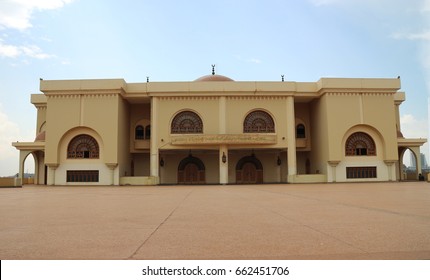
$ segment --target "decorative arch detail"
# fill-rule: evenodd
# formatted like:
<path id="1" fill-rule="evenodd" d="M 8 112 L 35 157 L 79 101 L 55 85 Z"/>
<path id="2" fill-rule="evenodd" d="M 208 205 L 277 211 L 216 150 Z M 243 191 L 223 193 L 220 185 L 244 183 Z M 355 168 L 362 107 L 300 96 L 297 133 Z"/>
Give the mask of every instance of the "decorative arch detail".
<path id="1" fill-rule="evenodd" d="M 177 113 L 173 119 L 171 125 L 171 133 L 174 134 L 186 134 L 203 133 L 203 123 L 200 117 L 195 113 L 191 111 L 184 111 Z"/>
<path id="2" fill-rule="evenodd" d="M 346 141 L 345 148 L 345 155 L 348 156 L 375 156 L 376 154 L 376 146 L 374 141 L 372 137 L 366 133 L 362 132 L 356 132 L 352 134 L 351 134 Z"/>
<path id="3" fill-rule="evenodd" d="M 306 129 L 304 125 L 304 124 L 301 123 L 296 126 L 296 138 L 306 138 Z"/>
<path id="4" fill-rule="evenodd" d="M 150 139 L 151 129 L 151 124 L 150 120 L 146 119 L 142 119 L 135 123 L 134 128 L 134 139 L 137 140 L 148 140 Z"/>
<path id="5" fill-rule="evenodd" d="M 185 158 L 179 163 L 178 168 L 178 184 L 205 184 L 205 166 L 203 162 L 198 158 L 191 155 Z"/>
<path id="6" fill-rule="evenodd" d="M 144 139 L 144 131 L 145 131 L 143 126 L 142 125 L 138 125 L 137 127 L 136 125 L 135 132 L 135 139 L 139 140 Z"/>
<path id="7" fill-rule="evenodd" d="M 275 131 L 275 126 L 274 121 L 270 114 L 264 111 L 260 110 L 256 110 L 251 112 L 245 117 L 245 119 L 243 125 L 243 129 L 244 133 L 274 133 Z"/>
<path id="8" fill-rule="evenodd" d="M 99 159 L 99 146 L 96 140 L 92 136 L 85 134 L 81 134 L 74 137 L 69 143 L 67 149 L 67 158 L 72 159 L 74 158 L 79 159 Z"/>
<path id="9" fill-rule="evenodd" d="M 246 156 L 240 159 L 236 165 L 236 182 L 239 184 L 245 184 L 249 183 L 258 184 L 263 183 L 263 167 L 260 161 L 254 154 L 250 156 Z"/>

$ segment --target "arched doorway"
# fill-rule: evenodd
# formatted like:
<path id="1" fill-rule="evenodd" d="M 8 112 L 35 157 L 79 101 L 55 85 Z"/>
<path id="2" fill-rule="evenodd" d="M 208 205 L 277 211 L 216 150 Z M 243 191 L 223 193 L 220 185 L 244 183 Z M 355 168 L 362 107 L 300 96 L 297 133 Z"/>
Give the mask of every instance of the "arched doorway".
<path id="1" fill-rule="evenodd" d="M 409 148 L 404 148 L 399 151 L 400 157 L 400 172 L 401 180 L 406 180 L 404 181 L 413 180 L 417 180 L 418 178 L 418 162 L 417 157 L 414 151 Z"/>
<path id="2" fill-rule="evenodd" d="M 34 151 L 25 156 L 23 162 L 23 174 L 22 183 L 23 185 L 36 183 L 37 185 L 37 177 L 36 168 L 38 164 L 37 156 Z"/>
<path id="3" fill-rule="evenodd" d="M 255 156 L 256 155 L 252 155 L 241 158 L 238 162 L 236 166 L 236 183 L 241 184 L 258 184 L 263 183 L 263 167 L 261 163 Z"/>
<path id="4" fill-rule="evenodd" d="M 203 163 L 199 158 L 190 155 L 185 158 L 179 163 L 178 168 L 178 184 L 205 184 L 205 167 Z"/>

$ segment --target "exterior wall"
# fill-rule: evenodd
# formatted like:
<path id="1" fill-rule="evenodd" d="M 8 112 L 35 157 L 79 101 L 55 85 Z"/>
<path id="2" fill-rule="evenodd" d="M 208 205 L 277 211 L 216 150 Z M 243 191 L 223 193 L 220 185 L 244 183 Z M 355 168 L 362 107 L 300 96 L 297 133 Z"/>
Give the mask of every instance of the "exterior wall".
<path id="1" fill-rule="evenodd" d="M 327 96 L 327 106 L 328 129 L 327 133 L 329 138 L 329 156 L 330 160 L 340 160 L 344 152 L 344 146 L 340 145 L 347 131 L 353 127 L 359 125 L 366 125 L 374 128 L 381 137 L 384 144 L 381 150 L 383 154 L 383 159 L 392 160 L 396 160 L 398 157 L 397 153 L 396 130 L 395 124 L 394 101 L 392 96 L 387 94 L 354 94 L 332 93 Z M 340 116 L 348 116 L 346 117 L 338 117 Z"/>
<path id="2" fill-rule="evenodd" d="M 306 162 L 309 158 L 309 162 L 310 160 L 309 152 L 297 152 L 297 173 L 300 174 L 306 174 Z M 311 169 L 312 167 L 312 162 L 310 162 L 311 164 Z M 312 174 L 312 171 L 311 172 Z"/>
<path id="3" fill-rule="evenodd" d="M 255 151 L 254 153 L 256 157 L 263 165 L 263 182 L 268 183 L 273 183 L 280 182 L 281 178 L 281 167 L 277 165 L 277 158 L 280 153 L 274 150 L 272 151 Z M 177 184 L 178 168 L 180 162 L 189 155 L 186 153 L 174 154 L 165 153 L 161 156 L 164 161 L 164 166 L 160 168 L 161 184 Z M 205 167 L 206 183 L 209 184 L 219 184 L 219 166 L 218 151 L 211 150 L 207 150 L 202 153 L 201 151 L 192 152 L 192 156 L 199 158 L 204 163 Z M 228 184 L 236 184 L 236 166 L 239 160 L 244 157 L 252 154 L 252 150 L 230 150 L 228 156 Z"/>
<path id="4" fill-rule="evenodd" d="M 150 176 L 150 162 L 149 153 L 136 153 L 132 155 L 132 156 L 134 163 L 134 176 Z"/>
<path id="5" fill-rule="evenodd" d="M 120 167 L 122 172 L 126 172 L 127 168 L 125 164 L 128 154 L 128 122 L 126 106 L 124 102 L 120 100 L 118 95 L 114 94 L 90 94 L 86 95 L 78 94 L 69 95 L 49 96 L 47 102 L 48 106 L 46 127 L 48 131 L 46 137 L 45 156 L 46 164 L 50 166 L 58 166 L 55 171 L 51 167 L 48 172 L 54 172 L 56 173 L 49 176 L 52 185 L 55 177 L 55 184 L 61 185 L 66 184 L 66 180 L 65 173 L 67 168 L 75 169 L 81 166 L 92 170 L 99 169 L 99 185 L 112 184 L 112 171 L 114 174 L 114 184 L 119 184 L 119 169 L 109 170 L 105 164 L 116 164 L 121 163 Z M 100 150 L 100 159 L 91 159 L 79 160 L 66 158 L 67 152 L 67 145 L 74 136 L 85 133 L 92 136 L 97 140 Z M 71 164 L 78 161 L 82 161 L 79 165 Z M 92 167 L 84 163 L 95 163 Z M 60 118 L 57 116 L 68 116 L 64 118 Z M 120 145 L 125 148 L 118 149 Z"/>
<path id="6" fill-rule="evenodd" d="M 40 151 L 37 151 L 33 153 L 33 157 L 37 158 L 35 168 L 35 184 L 45 184 L 45 156 L 44 152 Z"/>
<path id="7" fill-rule="evenodd" d="M 8 178 L 0 178 L 0 187 L 15 187 L 15 184 L 16 178 L 12 178 L 6 177 Z M 34 178 L 24 178 L 22 181 L 22 185 L 29 184 L 34 184 Z"/>
<path id="8" fill-rule="evenodd" d="M 363 95 L 363 114 L 364 122 L 377 129 L 383 138 L 383 142 L 384 160 L 398 160 L 397 134 L 395 112 L 394 100 L 393 95 L 387 94 L 369 94 L 367 95 Z"/>
<path id="9" fill-rule="evenodd" d="M 281 160 L 280 173 L 281 171 L 281 182 L 287 182 L 288 180 L 288 165 L 287 152 L 283 151 L 282 150 L 279 154 L 279 156 Z"/>
<path id="10" fill-rule="evenodd" d="M 55 175 L 51 174 L 51 181 L 54 177 L 56 182 L 48 182 L 48 184 L 63 185 L 74 185 L 85 184 L 76 182 L 70 183 L 66 182 L 67 170 L 99 170 L 99 183 L 84 183 L 90 185 L 111 185 L 111 170 L 105 165 L 106 157 L 106 147 L 100 135 L 91 129 L 82 127 L 77 128 L 73 129 L 64 135 L 59 145 L 59 161 L 60 163 L 55 171 L 47 171 L 50 172 L 54 172 Z M 67 158 L 67 149 L 68 145 L 73 138 L 74 137 L 80 134 L 87 134 L 93 137 L 98 142 L 100 154 L 98 159 L 71 159 Z"/>
<path id="11" fill-rule="evenodd" d="M 80 124 L 80 113 L 81 109 L 80 104 L 80 96 L 74 95 L 75 96 L 59 97 L 56 96 L 48 97 L 47 104 L 49 109 L 47 112 L 47 122 L 46 126 L 47 128 L 45 149 L 46 153 L 45 158 L 47 164 L 59 164 L 59 155 L 58 146 L 61 142 L 61 139 L 65 133 L 69 130 L 79 126 Z M 66 118 L 60 118 L 57 116 L 64 116 L 69 116 Z"/>
<path id="12" fill-rule="evenodd" d="M 328 120 L 327 116 L 328 112 L 327 107 L 327 98 L 324 94 L 320 99 L 314 100 L 311 105 L 311 114 L 310 118 L 312 123 L 311 130 L 312 135 L 311 142 L 312 147 L 318 147 L 313 149 L 312 150 L 310 155 L 311 167 L 311 173 L 327 174 L 328 169 L 327 166 L 327 162 L 329 159 L 329 153 Z"/>
<path id="13" fill-rule="evenodd" d="M 298 152 L 299 151 L 310 151 L 311 149 L 311 143 L 312 135 L 311 131 L 310 110 L 310 103 L 295 103 L 295 128 L 296 130 L 298 124 L 303 124 L 305 127 L 305 135 L 306 137 L 302 139 L 297 139 L 297 144 L 296 144 Z M 305 143 L 305 147 L 303 147 L 301 142 Z"/>
<path id="14" fill-rule="evenodd" d="M 343 150 L 342 159 L 339 164 L 336 168 L 336 175 L 337 181 L 350 181 L 348 182 L 357 181 L 386 181 L 390 180 L 389 175 L 388 177 L 389 172 L 388 168 L 384 161 L 384 143 L 382 138 L 376 130 L 368 126 L 360 125 L 354 127 L 348 131 L 344 136 L 341 143 L 342 143 Z M 375 143 L 376 147 L 376 156 L 345 156 L 345 148 L 346 142 L 348 137 L 355 132 L 362 132 L 366 133 L 371 136 Z M 371 178 L 349 179 L 346 178 L 346 167 L 355 167 L 358 166 L 376 166 L 377 170 L 377 178 Z"/>
<path id="15" fill-rule="evenodd" d="M 236 164 L 242 157 L 254 154 L 263 165 L 263 182 L 307 182 L 323 179 L 329 181 L 353 181 L 346 178 L 346 166 L 377 166 L 377 179 L 354 179 L 360 181 L 395 180 L 398 167 L 399 140 L 396 135 L 399 124 L 398 106 L 404 99 L 404 93 L 396 92 L 400 87 L 399 79 L 322 79 L 315 83 L 275 82 L 176 82 L 127 84 L 122 80 L 41 81 L 41 89 L 45 94 L 32 95 L 32 102 L 38 110 L 37 114 L 36 133 L 47 130 L 45 145 L 45 156 L 37 151 L 38 184 L 44 181 L 44 161 L 49 167 L 47 176 L 50 183 L 66 184 L 66 170 L 100 170 L 99 184 L 119 184 L 121 178 L 135 176 L 148 177 L 147 181 L 176 185 L 179 162 L 190 153 L 202 160 L 205 166 L 207 183 L 212 184 L 236 182 Z M 192 144 L 175 140 L 170 133 L 172 119 L 179 111 L 189 110 L 198 114 L 203 122 L 203 140 L 213 144 L 202 143 L 197 140 Z M 247 114 L 255 110 L 263 110 L 271 115 L 275 124 L 275 133 L 270 134 L 268 140 L 257 141 L 234 136 L 243 134 L 243 123 Z M 67 145 L 74 136 L 84 133 L 93 136 L 98 142 L 100 149 L 100 159 L 67 159 Z M 373 138 L 377 147 L 377 156 L 345 157 L 345 142 L 348 136 L 357 131 L 366 132 Z M 151 140 L 135 140 L 134 135 L 137 124 L 151 125 Z M 306 138 L 292 141 L 292 125 L 305 124 Z M 218 161 L 223 151 L 228 153 L 228 169 Z M 313 176 L 306 177 L 306 160 L 310 160 L 310 172 Z M 210 137 L 219 134 L 224 135 L 218 138 L 209 141 Z M 23 143 L 15 145 L 25 151 Z M 292 112 L 294 105 L 294 118 L 288 119 Z M 422 142 L 412 141 L 414 147 Z M 165 163 L 160 167 L 160 158 Z M 133 179 L 122 180 L 129 183 Z"/>
<path id="16" fill-rule="evenodd" d="M 341 162 L 335 168 L 336 176 L 335 174 L 336 181 L 386 181 L 395 178 L 390 178 L 389 173 L 393 172 L 387 166 L 383 160 L 394 161 L 398 159 L 397 150 L 394 102 L 392 95 L 387 94 L 335 93 L 331 93 L 327 95 L 328 113 L 328 125 L 329 161 Z M 345 157 L 345 143 L 348 136 L 355 132 L 363 131 L 371 136 L 375 142 L 377 149 L 377 156 L 365 156 Z M 346 179 L 346 166 L 377 166 L 377 178 L 357 179 Z M 333 175 L 329 175 L 329 181 L 334 179 Z M 331 166 L 327 163 L 327 170 Z M 349 116 L 340 118 L 339 116 Z"/>
<path id="17" fill-rule="evenodd" d="M 158 146 L 162 149 L 190 149 L 198 148 L 198 146 L 193 147 L 175 146 L 170 144 L 170 126 L 173 118 L 179 111 L 189 110 L 193 111 L 199 115 L 203 122 L 203 134 L 220 134 L 219 97 L 205 98 L 206 97 L 197 98 L 190 97 L 178 98 L 171 98 L 160 98 L 158 107 L 163 109 L 158 114 Z M 254 110 L 262 110 L 266 111 L 273 117 L 275 124 L 275 133 L 277 136 L 277 143 L 272 145 L 265 145 L 266 148 L 284 148 L 287 146 L 286 135 L 286 106 L 283 98 L 247 97 L 228 97 L 226 101 L 225 120 L 226 118 L 225 130 L 225 134 L 243 134 L 243 122 L 247 114 Z M 235 145 L 235 147 L 249 148 L 249 145 Z M 256 148 L 262 145 L 255 145 Z"/>
<path id="18" fill-rule="evenodd" d="M 198 114 L 202 120 L 203 124 L 203 134 L 217 134 L 219 130 L 219 117 L 218 102 L 217 98 L 193 97 L 173 97 L 171 98 L 159 98 L 158 107 L 160 109 L 157 113 L 158 124 L 157 129 L 157 139 L 158 147 L 164 149 L 185 149 L 187 150 L 192 147 L 183 147 L 170 145 L 170 137 L 171 121 L 178 112 L 186 110 L 190 110 Z"/>
<path id="19" fill-rule="evenodd" d="M 118 169 L 119 174 L 118 179 L 114 184 L 119 184 L 119 177 L 123 176 L 127 176 L 131 174 L 131 166 L 130 143 L 130 112 L 128 102 L 121 97 L 117 95 L 118 101 L 118 124 L 117 128 L 118 132 L 118 140 L 117 144 L 118 156 Z"/>
<path id="20" fill-rule="evenodd" d="M 0 187 L 13 187 L 15 184 L 15 178 L 0 178 Z M 25 184 L 25 182 L 22 183 Z"/>
<path id="21" fill-rule="evenodd" d="M 59 96 L 52 96 L 48 97 L 47 127 L 46 144 L 46 164 L 60 164 L 59 160 L 60 156 L 58 146 L 63 140 L 65 134 L 77 128 L 89 128 L 97 132 L 104 144 L 106 148 L 104 159 L 106 163 L 117 163 L 118 155 L 118 98 L 114 95 L 105 95 L 89 96 L 77 95 Z M 81 133 L 77 130 L 76 135 Z M 68 116 L 63 118 L 57 116 Z"/>
<path id="22" fill-rule="evenodd" d="M 75 160 L 72 162 L 68 161 L 59 165 L 55 172 L 55 185 L 111 185 L 111 179 L 112 171 L 103 163 L 99 161 L 91 160 L 92 161 L 86 160 Z M 99 182 L 95 183 L 89 182 L 67 182 L 67 170 L 99 170 Z M 119 182 L 115 184 L 118 185 L 120 180 L 114 180 Z M 119 178 L 116 175 L 115 178 Z"/>
<path id="23" fill-rule="evenodd" d="M 135 140 L 135 130 L 136 126 L 141 125 L 145 126 L 150 125 L 150 103 L 144 104 L 130 104 L 130 120 L 129 124 L 130 138 L 130 152 L 137 153 L 148 152 L 149 148 L 149 140 Z M 146 145 L 145 146 L 146 149 L 136 149 L 136 141 Z"/>
<path id="24" fill-rule="evenodd" d="M 37 108 L 37 116 L 36 131 L 36 135 L 41 132 L 46 130 L 46 116 L 47 108 L 46 106 L 42 106 Z"/>
<path id="25" fill-rule="evenodd" d="M 286 139 L 287 135 L 286 118 L 286 102 L 284 97 L 255 97 L 228 97 L 226 103 L 226 118 L 227 122 L 226 127 L 226 133 L 231 134 L 243 134 L 243 123 L 245 118 L 251 111 L 258 110 L 262 110 L 268 112 L 272 117 L 275 123 L 275 133 L 277 136 L 277 143 L 266 147 L 275 148 L 283 148 L 287 147 L 287 143 Z"/>
<path id="26" fill-rule="evenodd" d="M 162 154 L 163 159 L 165 163 L 163 167 L 160 167 L 160 172 L 161 184 L 177 184 L 178 170 L 179 163 L 190 154 L 186 153 L 166 153 Z M 204 151 L 204 153 L 197 151 L 192 153 L 193 156 L 198 158 L 204 163 L 205 167 L 205 178 L 207 184 L 218 184 L 219 182 L 218 154 L 218 151 Z"/>

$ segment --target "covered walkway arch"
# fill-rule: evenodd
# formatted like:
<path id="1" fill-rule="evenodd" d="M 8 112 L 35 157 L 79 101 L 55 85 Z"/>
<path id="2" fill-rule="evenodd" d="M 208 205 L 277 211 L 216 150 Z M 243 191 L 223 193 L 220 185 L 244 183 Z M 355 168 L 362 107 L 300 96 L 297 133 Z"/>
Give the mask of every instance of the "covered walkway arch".
<path id="1" fill-rule="evenodd" d="M 25 161 L 30 154 L 32 154 L 34 158 L 35 164 L 35 173 L 34 184 L 46 184 L 46 179 L 45 156 L 45 142 L 14 142 L 13 146 L 18 149 L 20 153 L 19 162 L 19 169 L 18 176 L 15 180 L 15 186 L 22 186 L 24 181 L 24 167 Z"/>
<path id="2" fill-rule="evenodd" d="M 398 172 L 400 181 L 408 179 L 403 177 L 403 159 L 405 152 L 405 151 L 409 149 L 413 154 L 415 158 L 416 164 L 416 173 L 414 177 L 416 177 L 413 179 L 419 180 L 419 174 L 422 174 L 422 169 L 420 157 L 420 148 L 426 141 L 426 139 L 414 139 L 398 138 L 399 161 L 399 168 Z"/>

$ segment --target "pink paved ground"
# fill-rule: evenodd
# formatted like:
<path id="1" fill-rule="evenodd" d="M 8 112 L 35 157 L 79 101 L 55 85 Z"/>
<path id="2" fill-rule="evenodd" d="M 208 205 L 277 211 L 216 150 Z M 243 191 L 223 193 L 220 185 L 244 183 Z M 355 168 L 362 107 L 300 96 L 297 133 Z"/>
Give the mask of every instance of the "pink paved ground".
<path id="1" fill-rule="evenodd" d="M 0 189 L 0 259 L 329 259 L 430 259 L 430 184 L 422 182 L 407 183 L 329 184 L 291 185 L 191 186 L 125 187 L 62 187 L 26 186 L 21 189 Z"/>

